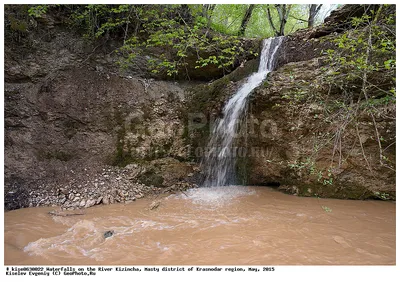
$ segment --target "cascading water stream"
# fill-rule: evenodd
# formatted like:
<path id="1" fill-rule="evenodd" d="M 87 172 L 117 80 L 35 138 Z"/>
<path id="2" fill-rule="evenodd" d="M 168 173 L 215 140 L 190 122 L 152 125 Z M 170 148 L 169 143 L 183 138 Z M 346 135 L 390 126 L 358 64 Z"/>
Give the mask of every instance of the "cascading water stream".
<path id="1" fill-rule="evenodd" d="M 242 116 L 247 105 L 248 97 L 252 90 L 261 84 L 261 83 L 273 69 L 275 64 L 275 57 L 278 49 L 282 41 L 283 37 L 269 38 L 264 40 L 260 59 L 259 70 L 248 77 L 248 79 L 230 99 L 223 108 L 223 118 L 216 121 L 216 125 L 213 129 L 211 137 L 208 146 L 208 150 L 202 164 L 205 170 L 205 180 L 202 186 L 209 187 L 213 187 L 234 184 L 235 178 L 235 153 L 232 146 L 237 130 L 239 120 Z"/>

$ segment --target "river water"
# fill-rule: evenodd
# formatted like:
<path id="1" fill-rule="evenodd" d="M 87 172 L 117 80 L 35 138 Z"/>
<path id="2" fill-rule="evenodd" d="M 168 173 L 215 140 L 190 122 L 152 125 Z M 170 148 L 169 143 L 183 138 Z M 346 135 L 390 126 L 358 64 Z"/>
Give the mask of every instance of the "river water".
<path id="1" fill-rule="evenodd" d="M 229 186 L 218 188 L 201 188 L 189 190 L 183 194 L 160 196 L 155 199 L 142 199 L 132 203 L 96 206 L 86 210 L 84 215 L 60 217 L 47 214 L 56 208 L 45 207 L 21 209 L 5 213 L 5 265 L 12 265 L 348 265 L 378 265 L 395 264 L 395 203 L 379 201 L 360 201 L 308 198 L 286 195 L 265 187 L 251 187 Z M 103 233 L 113 229 L 114 235 L 105 239 Z M 159 202 L 158 208 L 150 209 L 154 202 Z"/>

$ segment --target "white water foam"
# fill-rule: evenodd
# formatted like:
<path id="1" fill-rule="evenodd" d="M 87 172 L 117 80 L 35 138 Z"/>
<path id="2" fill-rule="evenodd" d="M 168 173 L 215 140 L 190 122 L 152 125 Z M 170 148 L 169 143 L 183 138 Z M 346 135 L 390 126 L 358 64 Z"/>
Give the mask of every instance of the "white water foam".
<path id="1" fill-rule="evenodd" d="M 234 199 L 242 196 L 253 195 L 257 192 L 250 188 L 242 186 L 223 186 L 221 187 L 207 187 L 195 188 L 187 190 L 184 194 L 180 194 L 176 197 L 187 199 L 191 201 L 191 203 L 198 204 L 204 206 L 204 208 L 217 206 L 226 205 L 233 203 Z"/>

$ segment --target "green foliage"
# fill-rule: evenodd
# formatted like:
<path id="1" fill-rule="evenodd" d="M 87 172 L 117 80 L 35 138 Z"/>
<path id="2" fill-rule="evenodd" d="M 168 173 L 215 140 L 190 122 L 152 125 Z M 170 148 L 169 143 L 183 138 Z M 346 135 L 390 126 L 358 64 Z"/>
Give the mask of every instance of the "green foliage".
<path id="1" fill-rule="evenodd" d="M 390 200 L 390 195 L 386 193 L 382 193 L 378 191 L 377 191 L 373 193 L 376 194 L 374 195 L 380 199 L 385 200 Z"/>
<path id="2" fill-rule="evenodd" d="M 34 5 L 33 7 L 29 8 L 28 12 L 29 16 L 36 17 L 34 18 L 39 18 L 41 17 L 47 12 L 48 8 L 49 5 Z"/>
<path id="3" fill-rule="evenodd" d="M 92 4 L 77 6 L 72 16 L 73 24 L 82 29 L 86 38 L 94 41 L 100 37 L 123 36 L 124 44 L 118 51 L 123 58 L 119 63 L 121 67 L 126 68 L 134 64 L 137 58 L 146 48 L 146 54 L 154 51 L 154 56 L 150 56 L 147 63 L 151 72 L 156 73 L 164 73 L 170 76 L 174 76 L 188 68 L 188 62 L 196 68 L 202 68 L 212 64 L 224 70 L 230 69 L 246 51 L 240 45 L 240 40 L 236 37 L 248 5 L 203 5 L 199 4 L 187 5 L 119 5 Z M 272 36 L 273 32 L 266 17 L 266 5 L 256 5 L 246 29 L 246 35 L 254 37 L 267 37 Z M 305 26 L 295 18 L 289 17 L 286 27 L 287 34 Z M 306 10 L 302 5 L 292 5 L 292 14 L 305 16 Z M 46 5 L 38 5 L 29 12 L 36 17 L 46 11 Z M 156 47 L 161 47 L 167 52 L 157 53 Z M 276 11 L 273 17 L 278 18 Z"/>
<path id="4" fill-rule="evenodd" d="M 116 51 L 124 58 L 120 61 L 121 67 L 129 67 L 144 50 L 148 51 L 158 47 L 163 47 L 167 52 L 148 58 L 147 64 L 152 73 L 165 73 L 169 76 L 177 75 L 179 71 L 184 70 L 188 65 L 187 59 L 190 54 L 197 54 L 196 69 L 212 64 L 224 69 L 228 68 L 233 65 L 238 56 L 244 52 L 237 37 L 214 34 L 211 38 L 206 29 L 204 18 L 199 16 L 193 24 L 188 24 L 186 19 L 181 15 L 181 5 L 159 5 L 155 7 L 143 5 L 121 5 L 117 6 L 103 5 L 87 5 L 83 10 L 74 15 L 75 21 L 85 27 L 85 37 L 95 39 L 111 31 L 116 32 L 121 29 L 124 31 L 124 45 Z M 128 29 L 132 24 L 135 28 L 134 33 L 128 33 Z M 212 54 L 207 56 L 203 54 Z"/>
<path id="5" fill-rule="evenodd" d="M 21 32 L 23 33 L 27 32 L 28 28 L 28 23 L 24 20 L 17 19 L 13 16 L 9 16 L 10 24 L 10 28 L 12 31 Z"/>
<path id="6" fill-rule="evenodd" d="M 237 5 L 233 4 L 224 4 L 222 5 L 217 5 L 212 16 L 212 28 L 215 30 L 225 34 L 231 35 L 235 35 L 238 33 L 242 19 L 244 16 L 248 5 L 241 4 Z"/>
<path id="7" fill-rule="evenodd" d="M 332 209 L 326 206 L 321 206 L 322 209 L 326 212 L 332 212 Z"/>
<path id="8" fill-rule="evenodd" d="M 375 93 L 369 97 L 368 101 L 363 102 L 375 104 L 373 100 L 376 96 L 380 97 L 384 95 L 384 99 L 380 101 L 395 102 L 395 77 L 394 75 L 396 66 L 395 47 L 395 38 L 392 36 L 390 27 L 386 24 L 391 18 L 386 19 L 382 22 L 373 24 L 371 15 L 365 15 L 360 18 L 353 18 L 352 23 L 356 28 L 345 33 L 334 40 L 337 49 L 328 49 L 325 53 L 327 56 L 332 70 L 328 73 L 327 78 L 330 83 L 339 87 L 339 88 L 360 89 L 361 83 L 365 83 L 366 91 L 374 90 Z M 386 72 L 386 75 L 393 78 L 392 82 L 393 88 L 388 91 L 383 90 L 379 91 L 370 82 L 371 78 L 381 72 Z M 365 76 L 367 81 L 361 82 Z"/>
<path id="9" fill-rule="evenodd" d="M 315 163 L 315 161 L 313 161 L 311 157 L 308 157 L 304 162 L 302 161 L 296 161 L 292 163 L 288 163 L 288 167 L 299 173 L 304 173 L 308 175 L 316 177 L 317 181 L 318 182 L 322 183 L 324 185 L 333 185 L 334 176 L 332 172 L 332 169 L 330 168 L 325 171 L 318 169 Z"/>
<path id="10" fill-rule="evenodd" d="M 218 68 L 225 68 L 233 65 L 235 60 L 239 54 L 242 54 L 246 51 L 240 45 L 240 40 L 235 36 L 226 37 L 224 36 L 216 36 L 212 38 L 212 45 L 203 45 L 198 46 L 200 51 L 205 51 L 211 46 L 214 50 L 217 55 L 216 56 L 212 55 L 207 58 L 198 57 L 197 64 L 196 68 L 204 67 L 210 64 L 214 64 L 218 66 Z"/>
<path id="11" fill-rule="evenodd" d="M 209 4 L 171 5 L 148 5 L 138 4 L 132 5 L 128 4 L 118 5 L 94 4 L 87 5 L 63 5 L 60 10 L 68 11 L 70 20 L 79 28 L 83 28 L 85 36 L 89 39 L 97 38 L 110 32 L 122 29 L 126 36 L 132 31 L 136 34 L 141 27 L 146 30 L 153 30 L 156 26 L 160 25 L 159 19 L 162 18 L 163 25 L 168 29 L 171 28 L 171 21 L 189 26 L 196 25 L 219 32 L 226 35 L 237 35 L 243 18 L 249 5 L 247 4 L 228 4 L 216 5 Z M 267 4 L 256 4 L 247 27 L 245 35 L 249 37 L 269 37 L 274 35 L 266 16 L 266 10 Z M 304 20 L 298 20 L 301 18 L 307 18 L 307 5 L 291 5 L 292 7 L 285 29 L 285 33 L 289 34 L 305 26 Z M 43 17 L 53 6 L 62 6 L 58 4 L 42 4 L 40 5 L 29 5 L 28 13 L 30 17 L 37 18 Z M 277 20 L 278 16 L 277 12 L 273 11 L 273 21 Z M 190 14 L 191 20 L 187 20 L 187 14 Z M 156 21 L 152 25 L 152 20 Z"/>
<path id="12" fill-rule="evenodd" d="M 88 4 L 90 5 L 81 6 L 76 9 L 72 15 L 72 19 L 75 26 L 79 27 L 84 29 L 84 37 L 90 39 L 94 39 L 98 38 L 102 35 L 107 31 L 117 28 L 128 21 L 129 21 L 129 17 L 122 12 L 125 12 L 124 7 L 129 5 L 116 5 L 94 4 Z"/>
<path id="13" fill-rule="evenodd" d="M 241 5 L 235 4 L 226 4 L 222 5 L 217 5 L 212 16 L 212 28 L 215 30 L 225 34 L 236 35 L 240 27 L 241 21 L 246 11 L 248 5 L 242 4 Z M 258 4 L 254 9 L 246 30 L 245 36 L 250 37 L 260 37 L 262 38 L 274 36 L 274 32 L 268 21 L 266 11 L 267 4 Z M 307 11 L 305 5 L 292 5 L 291 12 L 285 27 L 285 34 L 290 34 L 301 28 L 304 28 L 308 25 L 303 21 L 297 19 L 299 18 L 307 18 Z M 278 15 L 275 9 L 272 10 L 272 16 L 275 23 L 278 19 Z"/>
<path id="14" fill-rule="evenodd" d="M 323 185 L 333 185 L 333 176 L 331 170 L 332 169 L 328 169 L 327 178 L 325 179 L 323 179 Z"/>

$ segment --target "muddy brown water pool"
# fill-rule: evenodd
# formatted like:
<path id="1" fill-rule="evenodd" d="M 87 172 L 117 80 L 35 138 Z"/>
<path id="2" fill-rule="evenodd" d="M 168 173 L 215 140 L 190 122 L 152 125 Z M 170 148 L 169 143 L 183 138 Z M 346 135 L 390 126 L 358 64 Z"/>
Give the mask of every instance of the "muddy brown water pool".
<path id="1" fill-rule="evenodd" d="M 49 215 L 50 207 L 29 208 L 5 212 L 5 265 L 12 265 L 391 265 L 395 264 L 395 203 L 379 201 L 360 201 L 308 198 L 286 195 L 265 187 L 248 187 L 232 186 L 230 187 L 193 189 L 181 194 L 158 197 L 160 206 L 152 211 L 149 207 L 155 199 L 142 199 L 132 203 L 96 206 L 86 210 L 84 215 L 62 217 Z M 114 230 L 113 236 L 104 239 L 104 232 Z"/>

